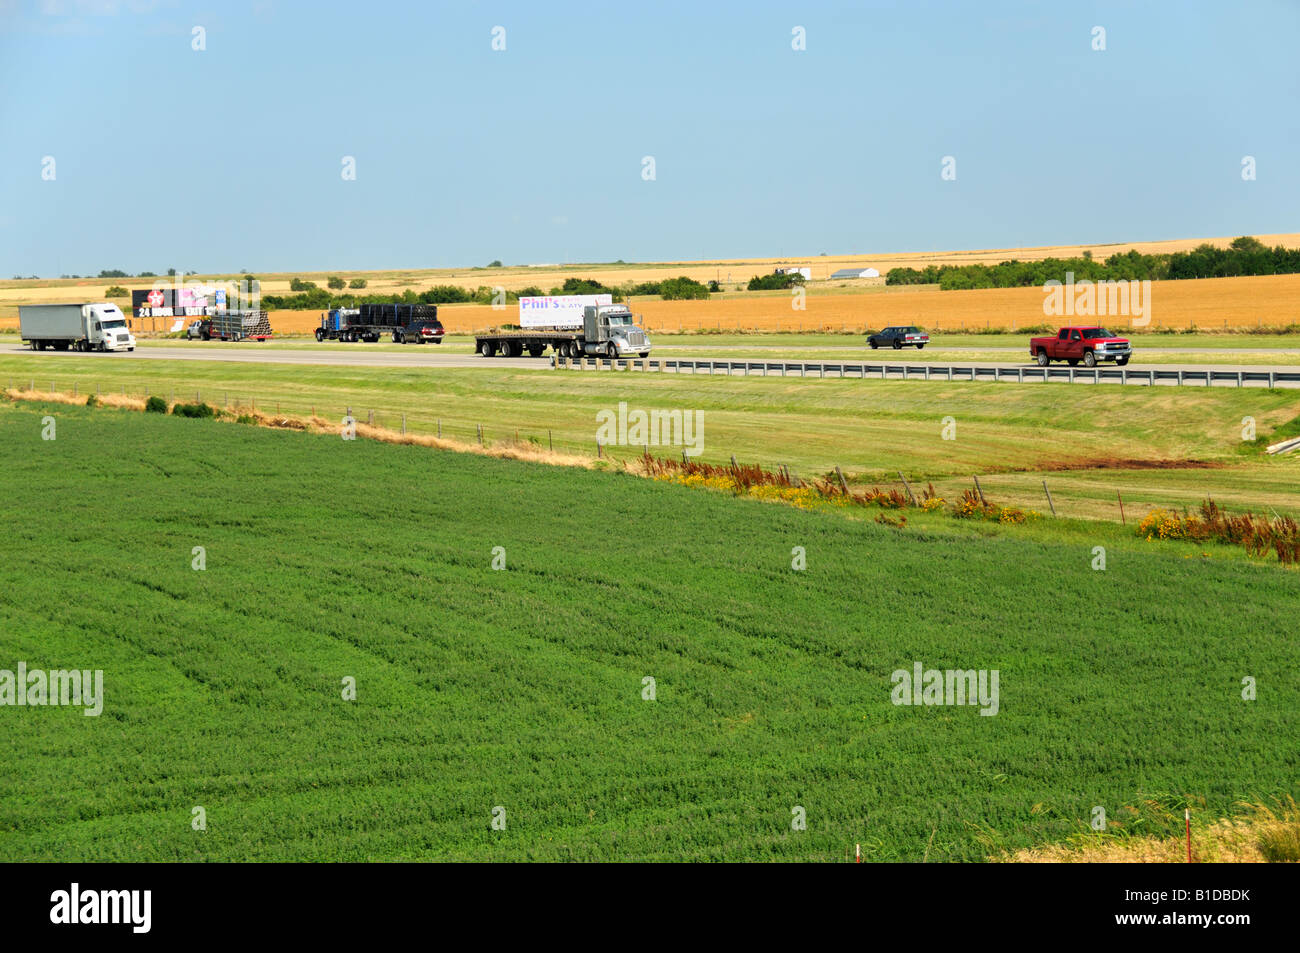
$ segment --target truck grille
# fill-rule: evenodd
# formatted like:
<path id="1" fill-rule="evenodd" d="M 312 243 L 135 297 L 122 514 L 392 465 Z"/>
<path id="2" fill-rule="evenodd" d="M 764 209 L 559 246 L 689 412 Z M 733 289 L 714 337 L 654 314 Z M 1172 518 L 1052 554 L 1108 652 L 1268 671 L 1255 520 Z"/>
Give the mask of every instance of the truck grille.
<path id="1" fill-rule="evenodd" d="M 644 346 L 646 342 L 646 337 L 644 332 L 639 330 L 632 330 L 628 332 L 627 339 L 629 344 L 634 347 Z"/>

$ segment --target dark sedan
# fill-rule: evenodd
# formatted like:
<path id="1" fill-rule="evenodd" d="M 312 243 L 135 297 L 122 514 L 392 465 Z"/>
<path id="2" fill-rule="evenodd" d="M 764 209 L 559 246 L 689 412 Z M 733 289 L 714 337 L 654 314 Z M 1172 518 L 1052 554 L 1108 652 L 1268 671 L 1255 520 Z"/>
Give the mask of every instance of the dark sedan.
<path id="1" fill-rule="evenodd" d="M 929 340 L 928 334 L 913 326 L 898 326 L 886 328 L 868 337 L 867 342 L 873 350 L 886 345 L 898 350 L 905 346 L 915 346 L 918 350 L 922 349 Z"/>

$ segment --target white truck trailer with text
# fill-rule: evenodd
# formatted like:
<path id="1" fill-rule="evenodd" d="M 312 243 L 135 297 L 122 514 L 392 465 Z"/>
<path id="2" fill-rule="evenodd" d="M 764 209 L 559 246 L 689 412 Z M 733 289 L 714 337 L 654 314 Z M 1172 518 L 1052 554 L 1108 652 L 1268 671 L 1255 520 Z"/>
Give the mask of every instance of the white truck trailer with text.
<path id="1" fill-rule="evenodd" d="M 505 357 L 517 357 L 525 352 L 535 357 L 541 356 L 549 345 L 560 358 L 576 358 L 586 356 L 604 357 L 612 360 L 631 357 L 647 357 L 652 346 L 645 330 L 635 324 L 634 315 L 625 305 L 612 303 L 610 294 L 531 297 L 520 298 L 520 330 L 476 334 L 476 351 L 488 358 L 499 352 Z"/>
<path id="2" fill-rule="evenodd" d="M 127 320 L 117 306 L 111 303 L 19 305 L 21 340 L 31 343 L 33 350 L 43 350 L 48 347 L 55 350 L 100 351 L 134 351 L 136 344 Z"/>

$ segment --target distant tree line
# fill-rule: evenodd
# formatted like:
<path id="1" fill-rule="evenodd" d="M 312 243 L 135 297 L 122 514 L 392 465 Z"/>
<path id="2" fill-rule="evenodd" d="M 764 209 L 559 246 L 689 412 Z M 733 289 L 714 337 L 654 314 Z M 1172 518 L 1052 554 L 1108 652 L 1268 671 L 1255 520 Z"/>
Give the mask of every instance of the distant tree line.
<path id="1" fill-rule="evenodd" d="M 890 285 L 938 284 L 941 290 L 961 290 L 979 288 L 1042 287 L 1048 280 L 1065 281 L 1067 272 L 1072 272 L 1075 280 L 1169 280 L 1300 273 L 1300 249 L 1290 249 L 1280 246 L 1270 249 L 1252 236 L 1237 237 L 1226 250 L 1206 243 L 1188 252 L 1143 255 L 1135 250 L 1110 256 L 1103 262 L 1094 260 L 1090 254 L 1074 258 L 1049 258 L 1036 262 L 1007 261 L 991 266 L 982 264 L 929 266 L 923 269 L 895 268 L 886 273 L 886 283 Z"/>
<path id="2" fill-rule="evenodd" d="M 272 310 L 325 310 L 336 307 L 351 308 L 363 303 L 383 303 L 390 302 L 436 304 L 494 304 L 500 301 L 499 293 L 493 288 L 482 285 L 472 290 L 453 285 L 438 285 L 420 293 L 409 289 L 399 294 L 354 295 L 342 293 L 342 279 L 333 278 L 328 281 L 329 289 L 323 289 L 311 281 L 295 278 L 290 283 L 291 295 L 262 295 L 263 307 Z M 688 276 L 622 286 L 606 286 L 596 279 L 570 277 L 562 285 L 545 291 L 535 285 L 504 293 L 506 303 L 517 302 L 520 297 L 539 297 L 545 295 L 581 295 L 610 294 L 613 301 L 622 302 L 629 296 L 659 295 L 666 300 L 709 298 L 710 288 Z M 358 287 L 355 279 L 350 287 Z"/>
<path id="3" fill-rule="evenodd" d="M 805 280 L 799 272 L 775 273 L 752 277 L 747 284 L 747 290 L 751 291 L 772 290 L 782 290 L 789 289 L 795 286 L 804 284 Z"/>

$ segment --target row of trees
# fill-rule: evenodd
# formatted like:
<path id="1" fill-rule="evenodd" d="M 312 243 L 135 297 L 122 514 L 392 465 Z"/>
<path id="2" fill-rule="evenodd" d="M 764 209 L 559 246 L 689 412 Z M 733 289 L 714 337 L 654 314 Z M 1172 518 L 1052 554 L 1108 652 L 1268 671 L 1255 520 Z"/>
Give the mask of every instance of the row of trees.
<path id="1" fill-rule="evenodd" d="M 1103 262 L 1095 261 L 1089 252 L 1078 258 L 1048 258 L 1038 262 L 1007 261 L 991 266 L 982 264 L 929 266 L 923 269 L 895 268 L 886 273 L 886 283 L 891 285 L 936 284 L 945 291 L 978 288 L 1040 287 L 1050 280 L 1065 282 L 1067 273 L 1073 273 L 1075 280 L 1167 280 L 1300 273 L 1300 249 L 1269 248 L 1252 236 L 1236 238 L 1226 250 L 1206 243 L 1190 251 L 1165 254 L 1142 254 L 1135 250 L 1110 256 Z"/>
<path id="2" fill-rule="evenodd" d="M 752 277 L 747 284 L 747 290 L 751 291 L 772 290 L 786 290 L 798 285 L 804 284 L 805 280 L 803 276 L 797 272 L 785 273 L 774 273 Z"/>
<path id="3" fill-rule="evenodd" d="M 395 293 L 362 295 L 326 290 L 306 281 L 313 287 L 306 289 L 299 289 L 300 293 L 287 295 L 262 295 L 262 307 L 271 310 L 325 310 L 336 307 L 351 308 L 364 304 L 379 304 L 393 302 L 412 304 L 459 304 L 463 303 L 492 304 L 497 301 L 495 289 L 482 285 L 472 290 L 452 285 L 439 285 L 422 292 L 407 289 L 399 295 Z M 517 301 L 519 295 L 531 292 L 542 293 L 536 288 L 504 293 L 506 301 Z"/>
<path id="4" fill-rule="evenodd" d="M 361 296 L 343 292 L 343 279 L 329 279 L 329 289 L 322 289 L 313 282 L 295 278 L 290 282 L 291 295 L 266 295 L 262 297 L 263 306 L 269 309 L 322 310 L 334 307 L 354 307 L 360 304 L 391 302 L 437 304 L 502 304 L 501 292 L 487 286 L 480 286 L 472 290 L 453 285 L 438 285 L 420 293 L 408 289 L 399 296 L 393 294 Z M 685 276 L 660 281 L 618 286 L 606 286 L 596 279 L 568 277 L 562 285 L 549 290 L 550 295 L 581 295 L 610 294 L 613 301 L 620 302 L 631 296 L 658 295 L 667 300 L 707 299 L 716 282 L 707 285 Z M 538 297 L 549 293 L 534 285 L 514 291 L 504 291 L 505 303 L 517 302 L 520 297 Z M 356 290 L 358 279 L 354 279 L 349 286 Z"/>

